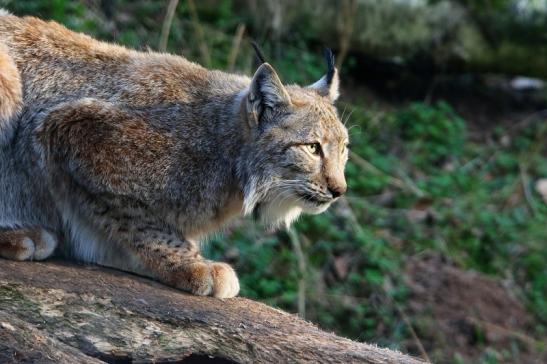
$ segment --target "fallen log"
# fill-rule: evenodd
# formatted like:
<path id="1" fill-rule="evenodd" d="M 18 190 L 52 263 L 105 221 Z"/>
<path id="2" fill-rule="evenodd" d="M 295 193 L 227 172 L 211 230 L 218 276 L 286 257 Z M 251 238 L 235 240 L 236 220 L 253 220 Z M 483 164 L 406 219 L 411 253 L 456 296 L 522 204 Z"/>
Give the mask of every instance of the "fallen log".
<path id="1" fill-rule="evenodd" d="M 394 351 L 363 343 L 352 341 L 321 330 L 314 325 L 288 313 L 245 298 L 223 300 L 189 295 L 144 278 L 100 267 L 76 265 L 64 262 L 17 262 L 0 260 L 0 362 L 78 363 L 187 362 L 250 363 L 292 362 L 367 363 L 421 363 L 418 360 Z"/>
<path id="2" fill-rule="evenodd" d="M 274 31 L 280 39 L 290 39 L 290 35 L 305 29 L 305 34 L 310 43 L 330 45 L 334 47 L 338 62 L 342 61 L 347 53 L 361 57 L 355 60 L 359 66 L 353 73 L 372 72 L 369 62 L 382 63 L 395 68 L 406 65 L 414 72 L 421 71 L 427 75 L 465 73 L 517 75 L 547 79 L 547 45 L 543 38 L 532 34 L 542 34 L 539 25 L 544 23 L 547 16 L 544 11 L 535 13 L 534 21 L 516 17 L 510 2 L 497 6 L 487 5 L 473 6 L 474 1 L 358 1 L 354 0 L 334 1 L 327 0 L 305 1 L 287 1 L 277 5 L 282 21 L 275 23 L 271 8 L 247 6 L 249 1 L 238 0 L 239 7 L 248 19 L 252 19 L 257 29 Z M 201 9 L 205 10 L 208 2 L 201 2 Z M 301 27 L 304 20 L 307 26 Z"/>

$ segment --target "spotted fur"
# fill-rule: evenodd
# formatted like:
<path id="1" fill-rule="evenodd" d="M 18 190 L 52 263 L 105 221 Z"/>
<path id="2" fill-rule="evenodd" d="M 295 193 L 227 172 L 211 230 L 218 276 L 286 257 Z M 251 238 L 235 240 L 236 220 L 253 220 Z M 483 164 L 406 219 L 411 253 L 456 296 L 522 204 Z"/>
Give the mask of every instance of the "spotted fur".
<path id="1" fill-rule="evenodd" d="M 201 256 L 196 242 L 240 215 L 255 215 L 268 225 L 289 224 L 302 213 L 321 213 L 345 191 L 344 166 L 347 159 L 347 131 L 339 119 L 333 103 L 338 94 L 338 77 L 335 69 L 329 69 L 328 76 L 311 86 L 283 85 L 275 70 L 267 62 L 261 65 L 252 78 L 206 69 L 179 56 L 149 52 L 139 52 L 97 41 L 85 35 L 73 32 L 56 23 L 29 17 L 19 18 L 0 11 L 0 256 L 18 260 L 46 259 L 58 243 L 62 254 L 81 260 L 146 275 L 195 294 L 232 297 L 238 294 L 239 285 L 235 272 L 226 264 L 206 260 Z"/>

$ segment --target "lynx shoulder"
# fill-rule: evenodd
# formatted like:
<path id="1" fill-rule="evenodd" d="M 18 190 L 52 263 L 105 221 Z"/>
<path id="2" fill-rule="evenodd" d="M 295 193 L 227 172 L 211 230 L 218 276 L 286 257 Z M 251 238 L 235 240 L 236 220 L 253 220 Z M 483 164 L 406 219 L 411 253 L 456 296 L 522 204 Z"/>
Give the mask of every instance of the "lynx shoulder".
<path id="1" fill-rule="evenodd" d="M 234 270 L 226 264 L 207 260 L 200 255 L 197 241 L 240 215 L 254 215 L 269 225 L 289 224 L 302 213 L 322 213 L 346 190 L 344 170 L 347 159 L 348 134 L 333 105 L 338 95 L 338 75 L 331 52 L 326 52 L 327 72 L 320 80 L 308 86 L 284 85 L 273 67 L 267 63 L 261 64 L 252 77 L 206 69 L 179 56 L 149 52 L 139 52 L 99 41 L 85 35 L 73 32 L 56 23 L 29 17 L 19 18 L 0 11 L 0 192 L 0 257 L 18 260 L 45 259 L 61 246 L 58 253 L 82 261 L 100 264 L 145 275 L 194 294 L 232 297 L 238 294 L 239 284 Z"/>

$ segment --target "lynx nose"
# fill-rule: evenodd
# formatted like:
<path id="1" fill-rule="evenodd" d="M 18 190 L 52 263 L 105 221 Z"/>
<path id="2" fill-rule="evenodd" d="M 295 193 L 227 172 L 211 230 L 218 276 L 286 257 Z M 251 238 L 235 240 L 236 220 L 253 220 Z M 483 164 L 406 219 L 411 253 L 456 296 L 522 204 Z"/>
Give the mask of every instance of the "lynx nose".
<path id="1" fill-rule="evenodd" d="M 339 181 L 341 182 L 329 184 L 328 187 L 329 192 L 332 194 L 333 198 L 337 198 L 344 194 L 347 190 L 347 185 L 345 181 Z"/>

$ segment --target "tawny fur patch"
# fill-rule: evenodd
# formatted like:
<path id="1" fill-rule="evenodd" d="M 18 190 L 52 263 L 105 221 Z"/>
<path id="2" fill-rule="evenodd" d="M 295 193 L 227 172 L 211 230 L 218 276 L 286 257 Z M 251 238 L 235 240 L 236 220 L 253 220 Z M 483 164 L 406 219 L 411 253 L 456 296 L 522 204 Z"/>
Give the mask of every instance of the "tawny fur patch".
<path id="1" fill-rule="evenodd" d="M 4 44 L 0 43 L 0 135 L 6 132 L 8 127 L 10 118 L 16 114 L 20 110 L 22 98 L 22 87 L 19 73 L 13 60 L 10 56 L 7 48 Z"/>

